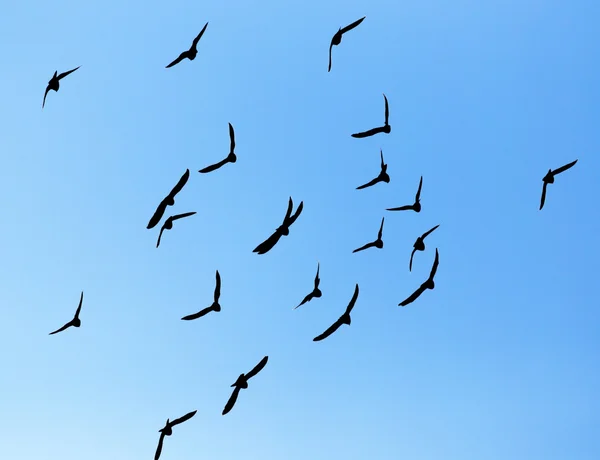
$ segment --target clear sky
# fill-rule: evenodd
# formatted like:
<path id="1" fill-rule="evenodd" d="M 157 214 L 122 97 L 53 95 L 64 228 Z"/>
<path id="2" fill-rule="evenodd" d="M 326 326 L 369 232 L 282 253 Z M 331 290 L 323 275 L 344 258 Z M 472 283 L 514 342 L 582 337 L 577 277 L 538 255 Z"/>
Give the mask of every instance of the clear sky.
<path id="1" fill-rule="evenodd" d="M 0 18 L 2 73 L 0 190 L 4 218 L 0 231 L 1 317 L 0 440 L 3 460 L 145 460 L 153 457 L 163 423 L 197 408 L 198 413 L 166 439 L 161 459 L 352 460 L 595 460 L 600 458 L 600 318 L 598 294 L 600 62 L 597 0 L 471 0 L 222 2 L 218 1 L 5 1 Z M 165 216 L 195 210 L 197 215 L 176 223 L 155 249 L 159 228 L 145 229 L 156 207 L 188 167 L 192 177 Z M 305 209 L 286 237 L 266 256 L 251 251 L 281 223 L 290 196 Z M 266 354 L 270 361 L 226 416 L 220 415 L 238 375 L 249 370 Z M 351 323 L 320 343 L 311 341 L 343 313 L 357 282 L 361 288 Z M 397 305 L 428 277 L 437 247 L 441 258 L 434 288 L 405 309 Z M 217 268 L 222 276 L 221 311 L 189 323 L 179 319 L 211 304 Z M 204 176 L 196 171 L 227 156 L 229 146 L 228 121 L 235 127 L 238 162 Z M 349 135 L 383 123 L 383 92 L 389 97 L 391 133 L 358 140 Z M 544 173 L 577 159 L 578 163 L 549 186 L 545 209 L 538 211 Z M 333 71 L 327 73 L 329 43 L 336 30 L 366 15 L 366 20 L 333 49 Z M 195 60 L 165 69 L 209 21 Z M 381 147 L 392 182 L 361 191 L 354 189 L 378 174 Z M 426 252 L 416 253 L 412 274 L 407 263 L 416 237 L 438 223 L 440 227 L 426 239 Z M 82 289 L 85 295 L 80 328 L 47 335 L 73 317 Z M 422 212 L 385 212 L 386 208 L 411 203 L 422 175 Z M 64 80 L 41 108 L 44 90 L 51 75 L 82 66 Z M 352 255 L 352 249 L 375 239 L 383 215 L 385 247 Z M 323 297 L 292 310 L 312 288 L 318 261 Z"/>

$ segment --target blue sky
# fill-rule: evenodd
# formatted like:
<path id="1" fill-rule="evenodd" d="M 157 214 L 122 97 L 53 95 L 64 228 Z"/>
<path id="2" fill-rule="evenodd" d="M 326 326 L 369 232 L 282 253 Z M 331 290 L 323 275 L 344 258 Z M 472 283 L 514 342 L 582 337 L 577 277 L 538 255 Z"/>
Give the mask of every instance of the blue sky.
<path id="1" fill-rule="evenodd" d="M 599 458 L 600 315 L 597 301 L 599 136 L 598 1 L 503 1 L 237 2 L 39 2 L 7 2 L 0 18 L 0 50 L 4 62 L 0 182 L 5 221 L 0 230 L 2 290 L 0 433 L 5 459 L 151 459 L 164 422 L 196 409 L 198 413 L 166 439 L 161 459 L 239 459 L 588 460 Z M 156 206 L 188 167 L 192 177 L 167 213 L 198 212 L 165 234 L 160 248 L 154 248 L 159 229 L 145 229 Z M 305 211 L 272 252 L 259 257 L 251 251 L 281 223 L 290 195 Z M 237 375 L 250 370 L 265 354 L 270 360 L 227 416 L 220 415 Z M 361 288 L 351 323 L 321 343 L 311 341 L 342 314 L 357 282 Z M 435 288 L 406 308 L 396 306 L 427 278 L 437 246 L 441 258 Z M 179 318 L 211 304 L 216 268 L 222 273 L 222 311 L 188 323 Z M 196 170 L 227 156 L 229 122 L 235 127 L 238 162 L 204 176 Z M 384 92 L 389 98 L 391 134 L 356 140 L 349 135 L 382 123 Z M 580 162 L 549 186 L 545 208 L 538 212 L 543 174 L 575 159 Z M 196 60 L 165 69 L 209 21 Z M 364 15 L 366 20 L 333 49 L 333 69 L 327 74 L 328 46 L 334 32 Z M 355 188 L 378 174 L 381 147 L 392 182 L 357 192 Z M 422 174 L 422 213 L 389 213 L 385 208 L 411 203 Z M 429 236 L 410 273 L 407 264 L 415 237 L 438 223 L 441 227 Z M 323 297 L 292 311 L 311 289 L 317 265 L 320 261 Z M 51 75 L 82 66 L 49 95 L 42 112 L 43 91 Z M 83 289 L 82 327 L 47 336 L 72 317 Z M 353 249 L 375 238 L 383 215 L 385 248 L 352 254 Z"/>

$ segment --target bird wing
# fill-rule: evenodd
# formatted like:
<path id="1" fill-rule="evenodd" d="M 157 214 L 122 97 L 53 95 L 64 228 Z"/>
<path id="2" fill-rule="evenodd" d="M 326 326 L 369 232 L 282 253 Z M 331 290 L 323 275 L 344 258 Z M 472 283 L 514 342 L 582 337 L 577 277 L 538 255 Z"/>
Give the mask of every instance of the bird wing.
<path id="1" fill-rule="evenodd" d="M 69 327 L 73 325 L 72 321 L 70 321 L 64 325 L 60 328 L 48 334 L 51 335 L 52 335 L 63 331 Z"/>
<path id="2" fill-rule="evenodd" d="M 330 72 L 332 63 L 332 56 L 333 38 L 330 44 L 329 51 L 329 61 L 328 72 Z"/>
<path id="3" fill-rule="evenodd" d="M 382 239 L 382 235 L 384 224 L 384 218 L 383 216 L 382 220 L 378 234 L 378 239 L 380 240 Z"/>
<path id="4" fill-rule="evenodd" d="M 288 221 L 290 218 L 292 214 L 293 206 L 293 201 L 291 197 L 289 197 L 288 205 L 285 216 L 283 221 L 284 223 Z"/>
<path id="5" fill-rule="evenodd" d="M 43 102 L 42 108 L 44 108 L 45 105 L 45 101 L 48 93 L 50 89 L 50 88 L 48 85 L 45 91 Z"/>
<path id="6" fill-rule="evenodd" d="M 169 218 L 173 221 L 183 218 L 188 217 L 192 215 L 196 214 L 196 212 L 186 212 L 188 213 L 184 213 L 172 216 Z"/>
<path id="7" fill-rule="evenodd" d="M 162 235 L 165 228 L 164 224 L 161 228 L 157 241 L 156 248 L 158 248 L 159 247 Z"/>
<path id="8" fill-rule="evenodd" d="M 190 173 L 189 169 L 186 169 L 186 171 L 181 177 L 178 182 L 169 194 L 169 197 L 174 198 L 183 188 L 189 179 Z"/>
<path id="9" fill-rule="evenodd" d="M 375 242 L 370 242 L 361 247 L 354 250 L 353 249 L 353 253 L 356 253 L 367 249 L 375 246 Z"/>
<path id="10" fill-rule="evenodd" d="M 416 251 L 416 248 L 414 248 L 411 254 L 409 265 L 409 271 L 412 271 L 412 267 L 413 257 Z"/>
<path id="11" fill-rule="evenodd" d="M 225 165 L 228 161 L 227 158 L 226 158 L 214 164 L 206 167 L 200 170 L 199 169 L 199 173 L 206 173 L 214 171 L 220 168 Z"/>
<path id="12" fill-rule="evenodd" d="M 209 306 L 194 314 L 188 315 L 181 318 L 183 320 L 184 320 L 188 321 L 197 319 L 204 316 L 210 312 L 213 311 L 213 307 Z"/>
<path id="13" fill-rule="evenodd" d="M 372 136 L 378 133 L 383 132 L 383 127 L 377 127 L 363 132 L 352 134 L 351 136 L 355 138 L 364 138 Z"/>
<path id="14" fill-rule="evenodd" d="M 293 309 L 297 309 L 300 305 L 301 306 L 306 303 L 312 300 L 314 296 L 312 292 L 310 294 L 306 295 L 300 304 L 293 308 Z"/>
<path id="15" fill-rule="evenodd" d="M 179 63 L 188 56 L 189 51 L 185 51 L 181 53 L 178 58 L 177 58 L 165 67 L 165 68 L 169 68 Z"/>
<path id="16" fill-rule="evenodd" d="M 272 249 L 281 237 L 281 233 L 279 231 L 275 231 L 269 238 L 257 246 L 253 251 L 259 254 L 265 254 Z"/>
<path id="17" fill-rule="evenodd" d="M 147 226 L 147 229 L 151 229 L 157 225 L 160 221 L 164 214 L 167 206 L 166 203 L 166 199 L 163 199 L 156 209 Z"/>
<path id="18" fill-rule="evenodd" d="M 539 210 L 541 210 L 543 207 L 545 203 L 546 195 L 547 182 L 544 182 L 543 185 L 542 193 L 541 198 L 540 206 Z"/>
<path id="19" fill-rule="evenodd" d="M 406 205 L 404 206 L 392 208 L 388 208 L 385 210 L 390 211 L 401 211 L 414 209 L 412 205 Z"/>
<path id="20" fill-rule="evenodd" d="M 320 341 L 325 339 L 331 335 L 333 333 L 343 324 L 342 319 L 342 317 L 341 317 L 333 323 L 330 327 L 321 334 L 314 338 L 313 341 Z"/>
<path id="21" fill-rule="evenodd" d="M 383 171 L 385 166 L 382 150 L 380 147 L 380 155 L 381 161 L 380 166 L 382 171 Z"/>
<path id="22" fill-rule="evenodd" d="M 559 168 L 553 171 L 553 175 L 556 175 L 561 173 L 569 169 L 574 166 L 577 162 L 579 160 L 576 160 Z"/>
<path id="23" fill-rule="evenodd" d="M 73 69 L 60 74 L 61 75 L 58 75 L 57 79 L 60 80 L 80 68 L 80 66 L 77 67 Z"/>
<path id="24" fill-rule="evenodd" d="M 221 292 L 221 279 L 218 269 L 216 272 L 216 284 L 214 292 L 214 302 L 218 302 Z"/>
<path id="25" fill-rule="evenodd" d="M 235 146 L 235 135 L 233 126 L 229 122 L 229 126 L 230 144 L 230 152 L 234 152 Z"/>
<path id="26" fill-rule="evenodd" d="M 83 297 L 83 290 L 80 297 L 80 299 L 79 304 L 75 314 L 74 319 L 76 319 L 78 318 L 82 307 Z"/>
<path id="27" fill-rule="evenodd" d="M 318 287 L 320 283 L 320 279 L 319 275 L 320 271 L 320 263 L 318 263 L 318 267 L 314 282 L 314 285 L 315 289 L 318 288 Z"/>
<path id="28" fill-rule="evenodd" d="M 398 305 L 401 306 L 406 306 L 411 303 L 415 301 L 426 289 L 425 284 L 422 284 L 417 290 L 406 299 Z"/>
<path id="29" fill-rule="evenodd" d="M 421 176 L 417 193 L 415 197 L 415 202 L 419 202 L 420 198 L 421 190 L 422 190 L 423 176 Z"/>
<path id="30" fill-rule="evenodd" d="M 383 94 L 385 103 L 385 120 L 384 124 L 387 125 L 389 124 L 389 106 L 387 98 L 385 94 Z"/>
<path id="31" fill-rule="evenodd" d="M 301 213 L 303 209 L 303 201 L 301 201 L 301 202 L 293 216 L 291 216 L 288 220 L 288 226 L 290 226 L 294 223 Z"/>
<path id="32" fill-rule="evenodd" d="M 366 17 L 366 16 L 360 19 L 341 29 L 341 32 L 342 34 L 347 32 L 353 29 L 359 25 Z"/>
<path id="33" fill-rule="evenodd" d="M 349 315 L 352 310 L 354 307 L 358 297 L 359 293 L 359 286 L 360 285 L 356 284 L 353 296 L 350 301 L 346 309 L 345 314 Z"/>
<path id="34" fill-rule="evenodd" d="M 164 438 L 165 436 L 163 432 L 162 431 L 159 440 L 159 441 L 155 455 L 154 460 L 158 460 L 161 454 L 163 445 Z"/>
<path id="35" fill-rule="evenodd" d="M 430 234 L 439 227 L 439 224 L 437 225 L 426 232 L 421 236 L 421 240 L 422 238 L 423 240 Z"/>
<path id="36" fill-rule="evenodd" d="M 170 426 L 172 427 L 176 425 L 180 424 L 192 418 L 197 412 L 197 410 L 193 410 L 195 411 L 190 412 L 183 416 L 170 422 Z"/>
<path id="37" fill-rule="evenodd" d="M 230 412 L 234 405 L 237 400 L 240 391 L 240 387 L 235 387 L 229 399 L 226 404 L 222 413 L 222 415 L 225 415 Z"/>
<path id="38" fill-rule="evenodd" d="M 207 22 L 198 35 L 193 41 L 190 51 L 196 48 L 199 41 L 203 35 L 208 25 L 208 22 Z"/>
<path id="39" fill-rule="evenodd" d="M 436 249 L 436 253 L 433 265 L 431 270 L 430 273 L 429 279 L 432 281 L 436 273 L 439 263 L 439 255 L 437 247 Z"/>
<path id="40" fill-rule="evenodd" d="M 268 356 L 264 356 L 261 360 L 249 373 L 245 374 L 245 377 L 246 381 L 258 374 L 266 365 L 268 361 Z"/>
<path id="41" fill-rule="evenodd" d="M 381 181 L 380 180 L 378 176 L 367 183 L 360 186 L 356 188 L 358 190 L 370 187 Z"/>

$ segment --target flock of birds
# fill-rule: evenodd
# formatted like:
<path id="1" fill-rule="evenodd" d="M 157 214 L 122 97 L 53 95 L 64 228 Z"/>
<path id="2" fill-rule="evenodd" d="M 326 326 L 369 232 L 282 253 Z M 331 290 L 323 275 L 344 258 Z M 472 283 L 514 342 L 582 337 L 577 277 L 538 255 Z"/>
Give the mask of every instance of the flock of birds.
<path id="1" fill-rule="evenodd" d="M 280 226 L 264 241 L 252 251 L 260 255 L 266 254 L 278 243 L 282 236 L 288 236 L 292 225 L 304 210 L 302 201 L 292 215 L 294 203 L 290 196 L 286 213 Z M 147 225 L 147 229 L 152 229 L 160 222 L 169 206 L 174 206 L 176 196 L 184 187 L 189 180 L 190 172 L 188 168 L 169 193 L 160 203 Z M 248 388 L 248 381 L 262 370 L 269 360 L 266 355 L 249 373 L 242 373 L 232 385 L 233 391 L 223 410 L 222 415 L 229 413 L 235 405 L 240 391 Z M 353 295 L 343 314 L 321 334 L 313 338 L 315 342 L 326 339 L 344 324 L 351 325 L 351 312 L 355 305 L 359 295 L 359 285 L 356 283 Z M 439 263 L 439 253 L 436 247 L 434 261 L 428 278 L 407 298 L 398 305 L 406 306 L 413 302 L 427 290 L 433 290 L 435 286 L 434 279 Z M 185 316 L 180 320 L 189 321 L 198 319 L 212 312 L 222 311 L 219 302 L 221 291 L 221 277 L 217 269 L 213 302 L 210 306 L 190 315 Z M 192 411 L 181 417 L 173 420 L 167 419 L 164 427 L 159 430 L 160 436 L 154 460 L 159 460 L 162 451 L 164 438 L 172 435 L 173 427 L 192 418 L 198 411 Z M 229 124 L 230 145 L 229 154 L 222 160 L 198 171 L 203 174 L 215 171 L 229 163 L 235 163 L 237 159 L 235 152 L 235 134 L 233 126 Z M 384 93 L 384 125 L 366 131 L 352 134 L 353 138 L 366 138 L 380 133 L 389 134 L 391 130 L 388 100 Z M 543 178 L 543 186 L 540 205 L 540 210 L 545 206 L 547 185 L 555 182 L 555 176 L 573 167 L 578 162 L 576 160 L 554 170 L 550 169 Z M 169 69 L 186 59 L 193 61 L 198 53 L 197 46 L 208 25 L 208 21 L 193 41 L 191 47 L 180 54 L 178 58 L 165 67 Z M 328 73 L 332 70 L 332 47 L 341 44 L 343 34 L 355 28 L 364 21 L 364 17 L 339 30 L 334 34 L 330 44 Z M 382 150 L 380 148 L 380 172 L 376 178 L 356 188 L 361 190 L 375 185 L 380 182 L 390 183 L 390 177 L 387 173 L 387 165 L 384 161 Z M 80 68 L 80 66 L 60 74 L 56 71 L 48 83 L 44 96 L 42 110 L 45 105 L 47 95 L 50 90 L 57 92 L 60 87 L 59 81 Z M 164 230 L 171 230 L 175 221 L 194 215 L 196 211 L 172 215 L 165 219 L 159 233 L 156 245 L 158 249 Z M 421 211 L 420 199 L 423 182 L 421 175 L 414 203 L 387 209 L 387 211 L 413 211 L 417 213 Z M 417 251 L 425 251 L 425 238 L 438 228 L 438 224 L 418 237 L 413 245 L 408 271 L 412 271 L 413 257 Z M 313 289 L 295 309 L 323 295 L 319 287 L 320 281 L 320 264 L 318 264 Z M 80 314 L 83 302 L 82 291 L 78 307 L 72 320 L 49 334 L 53 335 L 72 327 L 81 327 Z M 372 247 L 382 249 L 384 245 L 382 237 L 385 218 L 382 219 L 377 239 L 354 250 L 354 254 Z"/>

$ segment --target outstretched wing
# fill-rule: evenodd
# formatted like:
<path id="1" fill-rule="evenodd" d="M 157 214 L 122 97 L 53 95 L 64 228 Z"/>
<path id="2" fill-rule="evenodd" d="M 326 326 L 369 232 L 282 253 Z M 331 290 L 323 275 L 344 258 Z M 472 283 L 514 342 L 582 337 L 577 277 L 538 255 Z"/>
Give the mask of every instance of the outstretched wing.
<path id="1" fill-rule="evenodd" d="M 228 162 L 226 158 L 214 164 L 206 167 L 200 170 L 199 169 L 199 173 L 208 173 L 216 170 L 223 166 Z"/>
<path id="2" fill-rule="evenodd" d="M 301 202 L 293 216 L 291 216 L 288 220 L 288 225 L 290 226 L 294 223 L 301 213 L 303 209 L 303 201 L 301 201 Z"/>
<path id="3" fill-rule="evenodd" d="M 160 221 L 164 214 L 167 206 L 166 204 L 166 200 L 163 200 L 158 206 L 155 212 L 151 218 L 147 226 L 147 229 L 151 229 L 157 225 Z"/>
<path id="4" fill-rule="evenodd" d="M 379 177 L 377 177 L 375 178 L 369 182 L 360 186 L 356 188 L 358 190 L 370 187 L 381 181 L 380 180 Z"/>
<path id="5" fill-rule="evenodd" d="M 320 283 L 320 275 L 319 277 L 320 269 L 320 263 L 318 263 L 318 267 L 314 282 L 314 288 L 317 289 Z"/>
<path id="6" fill-rule="evenodd" d="M 406 205 L 404 206 L 392 208 L 388 208 L 385 210 L 390 211 L 401 211 L 414 209 L 412 205 Z"/>
<path id="7" fill-rule="evenodd" d="M 439 263 L 439 255 L 437 247 L 436 249 L 436 253 L 433 265 L 431 270 L 430 273 L 429 279 L 432 281 L 436 273 Z"/>
<path id="8" fill-rule="evenodd" d="M 80 68 L 80 66 L 79 66 L 75 68 L 66 72 L 62 73 L 58 75 L 57 79 L 60 80 Z"/>
<path id="9" fill-rule="evenodd" d="M 380 240 L 382 239 L 382 235 L 384 224 L 384 218 L 382 218 L 382 220 L 378 234 L 378 239 Z"/>
<path id="10" fill-rule="evenodd" d="M 389 106 L 387 98 L 385 94 L 383 94 L 385 103 L 385 120 L 384 124 L 387 125 L 389 124 Z"/>
<path id="11" fill-rule="evenodd" d="M 380 155 L 381 161 L 380 166 L 382 171 L 383 171 L 385 166 L 382 150 L 380 147 Z"/>
<path id="12" fill-rule="evenodd" d="M 76 319 L 78 318 L 82 307 L 83 297 L 83 290 L 80 297 L 80 299 L 79 304 L 75 314 L 74 319 Z"/>
<path id="13" fill-rule="evenodd" d="M 574 166 L 577 162 L 579 160 L 576 160 L 572 162 L 557 169 L 553 171 L 553 175 L 556 175 L 561 173 L 569 169 Z"/>
<path id="14" fill-rule="evenodd" d="M 188 217 L 192 215 L 196 214 L 196 212 L 188 212 L 186 213 L 179 214 L 177 215 L 171 216 L 171 220 L 174 221 L 183 218 Z"/>
<path id="15" fill-rule="evenodd" d="M 354 250 L 353 249 L 353 253 L 356 253 L 367 249 L 375 246 L 375 242 L 370 242 L 361 247 Z"/>
<path id="16" fill-rule="evenodd" d="M 233 126 L 229 122 L 229 126 L 230 144 L 230 152 L 234 152 L 235 146 L 235 135 Z"/>
<path id="17" fill-rule="evenodd" d="M 183 416 L 170 422 L 170 426 L 172 427 L 176 425 L 180 424 L 192 418 L 197 412 L 197 410 L 193 410 L 195 411 L 190 412 Z"/>
<path id="18" fill-rule="evenodd" d="M 221 292 L 221 279 L 218 269 L 216 272 L 216 284 L 214 292 L 214 302 L 218 302 Z"/>
<path id="19" fill-rule="evenodd" d="M 160 244 L 162 235 L 165 228 L 164 225 L 161 228 L 157 241 L 156 248 L 158 248 Z"/>
<path id="20" fill-rule="evenodd" d="M 178 58 L 177 58 L 165 67 L 165 68 L 169 68 L 179 63 L 188 56 L 189 51 L 185 51 L 181 53 Z"/>
<path id="21" fill-rule="evenodd" d="M 269 238 L 257 246 L 253 251 L 259 254 L 265 254 L 271 250 L 274 247 L 281 237 L 281 233 L 279 231 L 275 231 Z"/>
<path id="22" fill-rule="evenodd" d="M 423 176 L 421 176 L 417 193 L 415 197 L 415 202 L 419 202 L 420 198 L 420 196 L 422 188 L 423 180 Z"/>
<path id="23" fill-rule="evenodd" d="M 193 41 L 190 51 L 196 48 L 199 41 L 203 35 L 208 25 L 208 22 L 207 22 L 196 38 Z"/>
<path id="24" fill-rule="evenodd" d="M 358 297 L 359 293 L 359 286 L 360 285 L 356 284 L 353 296 L 350 301 L 347 307 L 345 312 L 346 314 L 350 314 L 350 313 L 354 307 Z"/>
<path id="25" fill-rule="evenodd" d="M 163 432 L 161 432 L 160 436 L 159 441 L 155 455 L 154 460 L 158 460 L 160 457 L 162 450 L 164 438 L 165 436 Z"/>
<path id="26" fill-rule="evenodd" d="M 181 318 L 183 320 L 184 320 L 188 321 L 197 319 L 204 316 L 213 310 L 212 306 L 209 306 L 194 314 L 188 315 Z"/>
<path id="27" fill-rule="evenodd" d="M 293 309 L 297 309 L 300 305 L 301 306 L 306 303 L 312 300 L 314 296 L 312 292 L 311 293 L 305 296 L 305 297 L 300 304 L 293 308 Z"/>
<path id="28" fill-rule="evenodd" d="M 314 338 L 313 341 L 320 341 L 325 339 L 328 337 L 333 333 L 343 324 L 342 319 L 342 317 L 341 317 L 335 322 L 326 330 L 321 334 Z"/>
<path id="29" fill-rule="evenodd" d="M 425 284 L 422 284 L 417 290 L 406 299 L 398 305 L 403 307 L 413 302 L 426 290 Z"/>
<path id="30" fill-rule="evenodd" d="M 544 182 L 543 184 L 543 188 L 541 198 L 540 206 L 539 210 L 541 210 L 543 207 L 545 203 L 546 196 L 547 182 Z"/>
<path id="31" fill-rule="evenodd" d="M 328 72 L 330 72 L 332 63 L 332 56 L 333 38 L 330 44 L 329 51 L 329 61 Z"/>
<path id="32" fill-rule="evenodd" d="M 51 335 L 52 335 L 63 331 L 69 327 L 72 326 L 72 321 L 70 321 L 57 330 L 56 330 L 52 332 L 48 334 Z"/>
<path id="33" fill-rule="evenodd" d="M 364 138 L 372 136 L 378 133 L 384 132 L 383 131 L 383 127 L 377 127 L 364 132 L 356 133 L 351 135 L 352 137 L 357 138 Z"/>
<path id="34" fill-rule="evenodd" d="M 423 240 L 430 234 L 439 227 L 439 224 L 438 224 L 426 232 L 421 236 L 421 240 L 422 238 Z"/>
<path id="35" fill-rule="evenodd" d="M 366 16 L 360 19 L 341 29 L 341 32 L 342 34 L 347 32 L 353 29 L 359 25 L 366 17 Z"/>
<path id="36" fill-rule="evenodd" d="M 412 271 L 412 267 L 413 257 L 416 251 L 416 248 L 414 248 L 411 254 L 410 258 L 409 267 L 409 271 Z"/>
<path id="37" fill-rule="evenodd" d="M 43 109 L 45 105 L 45 101 L 48 93 L 50 89 L 50 88 L 48 85 L 45 91 L 43 102 L 42 109 Z"/>
<path id="38" fill-rule="evenodd" d="M 178 182 L 169 194 L 169 197 L 174 198 L 183 188 L 189 179 L 190 173 L 189 169 L 186 169 L 186 171 L 181 177 Z"/>
<path id="39" fill-rule="evenodd" d="M 232 409 L 236 402 L 241 388 L 236 386 L 233 391 L 223 410 L 222 415 L 225 415 L 230 412 L 231 408 Z"/>
<path id="40" fill-rule="evenodd" d="M 268 356 L 264 356 L 261 360 L 249 373 L 245 374 L 246 381 L 258 374 L 266 365 L 268 361 Z"/>

